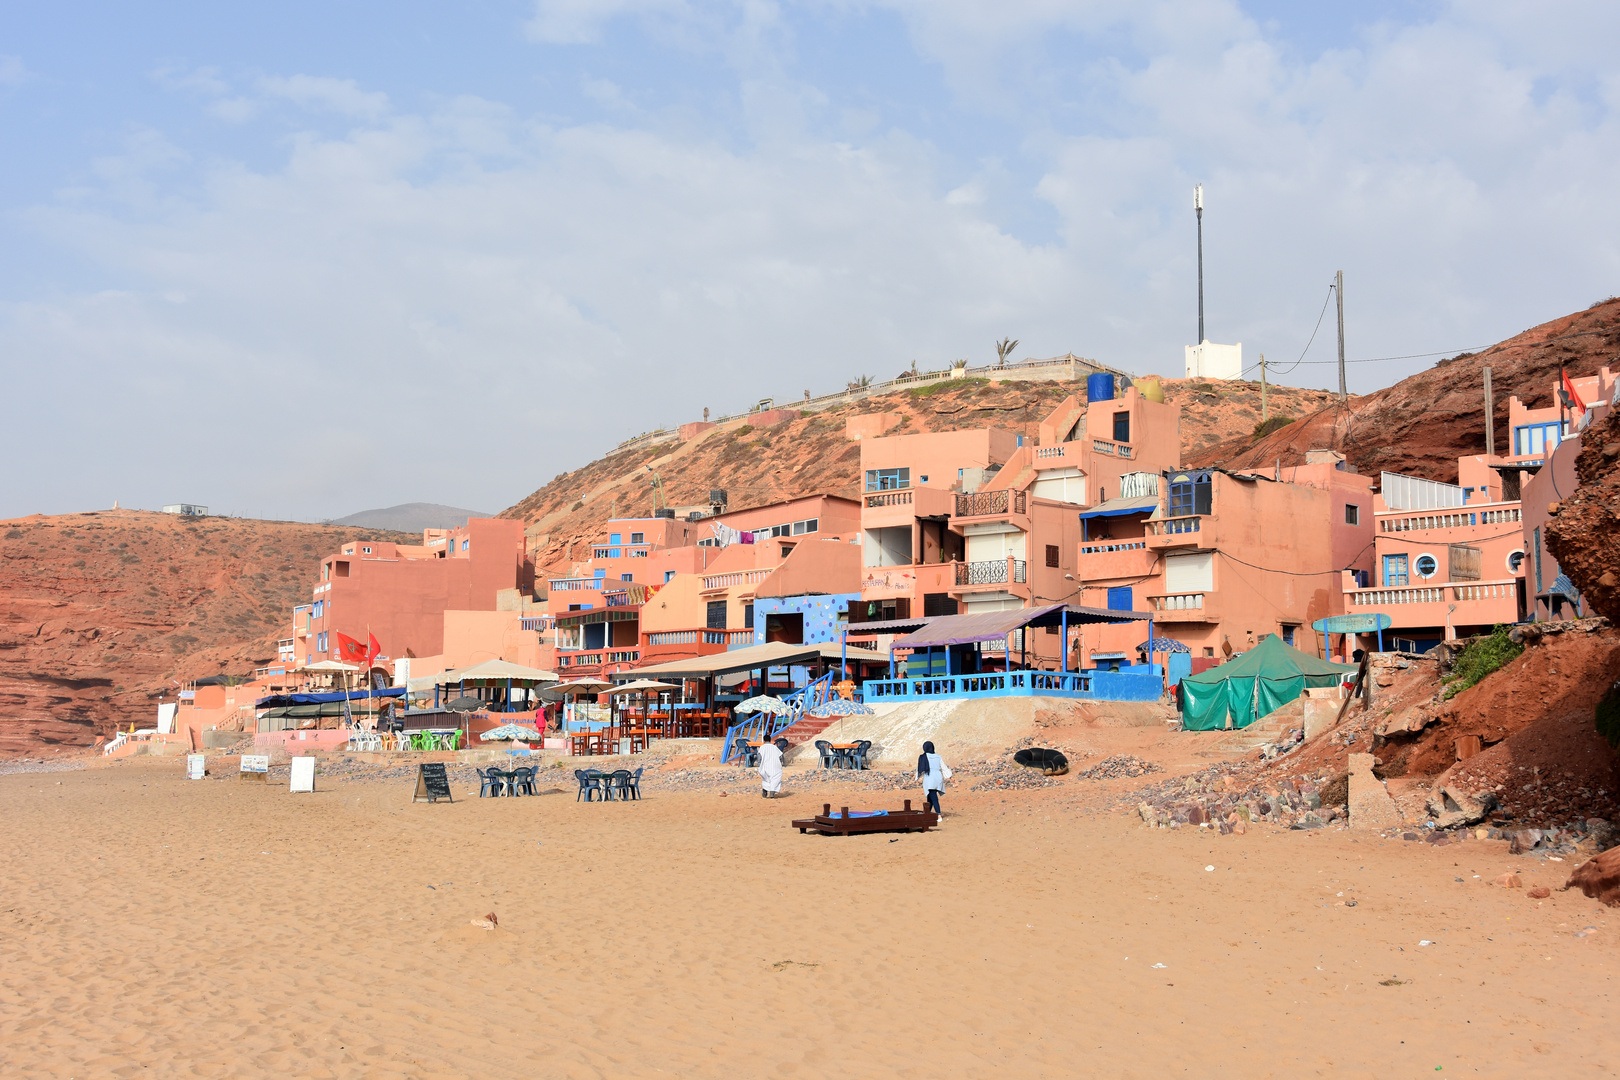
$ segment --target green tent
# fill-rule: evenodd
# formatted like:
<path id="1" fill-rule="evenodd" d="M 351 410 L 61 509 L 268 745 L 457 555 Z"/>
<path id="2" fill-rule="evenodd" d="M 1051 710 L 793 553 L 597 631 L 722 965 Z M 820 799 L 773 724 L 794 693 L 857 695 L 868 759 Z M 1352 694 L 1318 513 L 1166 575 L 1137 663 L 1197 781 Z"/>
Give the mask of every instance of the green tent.
<path id="1" fill-rule="evenodd" d="M 1183 725 L 1185 730 L 1224 730 L 1229 712 L 1234 728 L 1242 728 L 1299 697 L 1305 688 L 1335 686 L 1357 667 L 1325 661 L 1289 646 L 1274 635 L 1267 635 L 1256 647 L 1231 661 L 1197 675 L 1183 677 L 1181 684 L 1183 699 Z"/>

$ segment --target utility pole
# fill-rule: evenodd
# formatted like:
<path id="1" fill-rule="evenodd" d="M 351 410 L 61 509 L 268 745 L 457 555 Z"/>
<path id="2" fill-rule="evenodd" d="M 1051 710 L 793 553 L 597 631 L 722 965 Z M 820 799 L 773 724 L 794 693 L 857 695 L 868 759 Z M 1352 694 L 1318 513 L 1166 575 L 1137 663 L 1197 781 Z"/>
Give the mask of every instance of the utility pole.
<path id="1" fill-rule="evenodd" d="M 1483 370 L 1483 384 L 1485 408 L 1486 434 L 1486 454 L 1493 457 L 1495 453 L 1494 422 L 1494 400 L 1492 382 L 1492 370 L 1490 365 L 1484 365 Z"/>
<path id="2" fill-rule="evenodd" d="M 1268 419 L 1267 400 L 1267 363 L 1264 354 L 1261 354 L 1259 363 L 1261 375 L 1261 389 L 1262 423 Z"/>
<path id="3" fill-rule="evenodd" d="M 1339 392 L 1342 403 L 1347 399 L 1347 393 L 1345 369 L 1344 323 L 1343 273 L 1342 270 L 1336 272 L 1335 285 L 1335 293 L 1337 305 L 1339 385 Z"/>
<path id="4" fill-rule="evenodd" d="M 1197 222 L 1198 317 L 1198 340 L 1200 344 L 1205 340 L 1204 293 L 1202 247 L 1202 223 L 1203 201 L 1202 184 L 1195 185 L 1194 199 Z"/>

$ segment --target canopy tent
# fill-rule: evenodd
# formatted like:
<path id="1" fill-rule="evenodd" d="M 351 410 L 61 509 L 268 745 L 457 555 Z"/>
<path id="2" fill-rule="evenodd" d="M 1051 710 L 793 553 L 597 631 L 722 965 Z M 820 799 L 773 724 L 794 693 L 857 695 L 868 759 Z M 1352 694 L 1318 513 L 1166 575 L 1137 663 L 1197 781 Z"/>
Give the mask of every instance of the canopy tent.
<path id="1" fill-rule="evenodd" d="M 1357 670 L 1355 666 L 1330 662 L 1293 648 L 1274 635 L 1267 635 L 1259 644 L 1236 659 L 1202 673 L 1181 679 L 1184 706 L 1183 725 L 1185 730 L 1216 730 L 1225 728 L 1229 713 L 1234 728 L 1242 728 L 1299 697 L 1305 688 L 1339 685 L 1344 676 Z"/>
<path id="2" fill-rule="evenodd" d="M 841 649 L 833 643 L 797 644 L 782 642 L 769 642 L 720 653 L 637 668 L 623 673 L 627 677 L 673 677 L 697 679 L 764 668 L 809 664 L 818 659 L 839 661 Z M 874 664 L 888 664 L 887 655 L 871 650 L 851 648 L 846 651 L 850 660 Z"/>
<path id="3" fill-rule="evenodd" d="M 505 685 L 509 679 L 514 685 L 536 685 L 542 683 L 555 683 L 559 677 L 556 673 L 495 659 L 463 668 L 446 671 L 438 674 L 409 679 L 407 685 L 412 692 L 425 691 L 437 686 L 460 685 L 474 686 Z"/>
<path id="4" fill-rule="evenodd" d="M 677 690 L 681 689 L 680 685 L 643 679 L 628 683 L 618 685 L 606 692 L 613 695 Z"/>
<path id="5" fill-rule="evenodd" d="M 1035 608 L 1012 609 L 973 614 L 939 616 L 917 630 L 893 641 L 893 648 L 925 648 L 935 646 L 970 644 L 977 642 L 998 640 L 1019 629 L 1029 626 L 1039 627 L 1103 623 L 1117 623 L 1151 620 L 1151 613 L 1100 609 L 1059 603 Z"/>
<path id="6" fill-rule="evenodd" d="M 405 695 L 405 688 L 396 687 L 374 690 L 357 690 L 349 692 L 276 694 L 257 699 L 255 706 L 260 709 L 287 706 L 315 704 L 340 703 L 347 699 L 352 702 L 372 699 L 401 697 Z"/>
<path id="7" fill-rule="evenodd" d="M 312 672 L 330 672 L 339 673 L 343 672 L 354 673 L 360 670 L 359 665 L 350 665 L 334 660 L 328 660 L 306 665 L 302 670 Z"/>

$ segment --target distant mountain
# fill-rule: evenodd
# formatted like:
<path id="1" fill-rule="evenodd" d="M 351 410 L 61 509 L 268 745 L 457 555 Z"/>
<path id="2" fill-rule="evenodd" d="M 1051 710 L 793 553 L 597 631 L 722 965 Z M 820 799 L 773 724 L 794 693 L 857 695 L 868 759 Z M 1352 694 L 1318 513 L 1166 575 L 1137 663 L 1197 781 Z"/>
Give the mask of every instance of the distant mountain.
<path id="1" fill-rule="evenodd" d="M 404 532 L 419 532 L 425 529 L 447 529 L 462 527 L 470 517 L 487 517 L 492 515 L 440 504 L 418 502 L 359 512 L 330 522 L 331 525 L 392 530 Z"/>

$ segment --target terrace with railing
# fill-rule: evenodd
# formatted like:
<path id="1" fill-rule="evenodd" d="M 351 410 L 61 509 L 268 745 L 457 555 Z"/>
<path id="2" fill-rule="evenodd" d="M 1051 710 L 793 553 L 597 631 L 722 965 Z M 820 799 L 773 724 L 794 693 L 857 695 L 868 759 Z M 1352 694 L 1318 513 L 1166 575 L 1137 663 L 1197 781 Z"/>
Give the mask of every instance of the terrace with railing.
<path id="1" fill-rule="evenodd" d="M 627 557 L 627 558 L 648 557 L 651 549 L 650 545 L 640 544 L 638 545 L 613 545 L 595 546 L 592 550 L 593 558 L 601 559 Z"/>
<path id="2" fill-rule="evenodd" d="M 1202 592 L 1151 595 L 1147 597 L 1157 620 L 1164 622 L 1219 622 L 1219 616 L 1213 611 L 1209 594 Z"/>
<path id="3" fill-rule="evenodd" d="M 1135 450 L 1129 444 L 1119 443 L 1101 439 L 1093 439 L 1092 447 L 1095 452 L 1126 459 L 1133 459 Z"/>
<path id="4" fill-rule="evenodd" d="M 552 591 L 592 591 L 601 589 L 605 583 L 605 579 L 600 577 L 549 579 L 549 586 Z"/>
<path id="5" fill-rule="evenodd" d="M 1025 492 L 1003 489 L 993 491 L 955 494 L 954 516 L 958 518 L 993 516 L 1011 514 L 1027 514 L 1027 497 Z"/>
<path id="6" fill-rule="evenodd" d="M 772 569 L 758 569 L 743 571 L 703 576 L 703 591 L 719 590 L 740 585 L 753 585 L 764 581 L 773 571 Z"/>
<path id="7" fill-rule="evenodd" d="M 955 582 L 956 586 L 972 586 L 1016 583 L 1021 584 L 1027 581 L 1027 563 L 1023 560 L 1009 558 L 972 562 L 956 563 Z"/>

